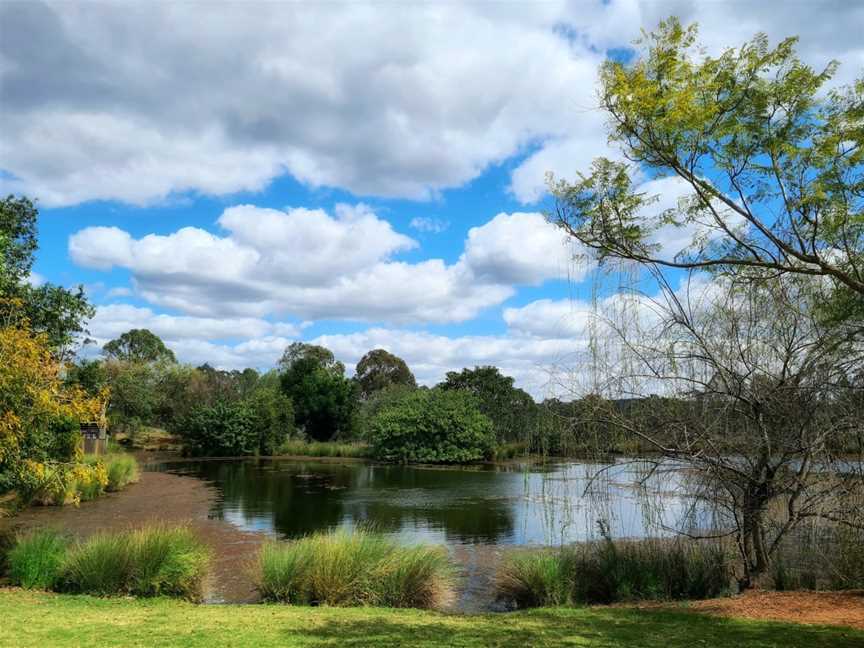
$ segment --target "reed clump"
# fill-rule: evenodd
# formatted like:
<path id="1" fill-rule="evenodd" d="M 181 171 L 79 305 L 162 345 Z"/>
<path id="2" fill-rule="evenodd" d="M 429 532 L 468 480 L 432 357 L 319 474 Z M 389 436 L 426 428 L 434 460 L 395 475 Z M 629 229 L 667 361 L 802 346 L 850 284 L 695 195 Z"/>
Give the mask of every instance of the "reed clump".
<path id="1" fill-rule="evenodd" d="M 728 549 L 719 544 L 679 540 L 650 540 L 618 542 L 609 539 L 563 547 L 556 550 L 543 550 L 515 554 L 506 560 L 498 575 L 497 586 L 499 598 L 520 607 L 559 606 L 612 603 L 624 601 L 698 599 L 711 598 L 730 593 L 733 583 L 733 560 Z"/>

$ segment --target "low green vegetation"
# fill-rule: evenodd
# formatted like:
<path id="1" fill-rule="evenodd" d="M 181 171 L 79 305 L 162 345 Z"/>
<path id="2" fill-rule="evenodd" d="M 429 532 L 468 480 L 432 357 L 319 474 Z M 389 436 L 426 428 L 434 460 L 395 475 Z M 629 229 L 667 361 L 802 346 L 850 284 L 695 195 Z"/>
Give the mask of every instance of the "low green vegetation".
<path id="1" fill-rule="evenodd" d="M 310 442 L 299 440 L 289 440 L 282 444 L 276 454 L 287 456 L 329 457 L 340 458 L 365 458 L 370 456 L 370 450 L 368 445 L 360 442 L 350 443 L 328 442 Z"/>
<path id="2" fill-rule="evenodd" d="M 853 590 L 864 589 L 864 530 L 838 525 L 819 525 L 803 533 L 799 533 L 782 544 L 768 572 L 765 585 L 777 590 Z"/>
<path id="3" fill-rule="evenodd" d="M 515 554 L 507 559 L 498 576 L 498 591 L 501 598 L 521 607 L 562 606 L 644 600 L 674 600 L 711 598 L 728 594 L 733 583 L 732 560 L 728 551 L 718 544 L 709 544 L 690 541 L 646 540 L 635 542 L 602 541 L 576 544 L 551 551 L 543 550 Z"/>
<path id="4" fill-rule="evenodd" d="M 497 445 L 493 452 L 493 458 L 497 461 L 505 461 L 521 457 L 525 457 L 529 455 L 529 444 L 525 442 L 511 442 Z"/>
<path id="5" fill-rule="evenodd" d="M 103 466 L 107 481 L 104 486 L 104 492 L 117 492 L 122 490 L 130 484 L 139 481 L 139 467 L 136 459 L 132 455 L 123 453 L 112 453 L 105 455 L 91 455 L 85 456 L 85 463 L 92 466 Z M 86 497 L 82 495 L 82 499 L 93 499 L 93 497 Z"/>
<path id="6" fill-rule="evenodd" d="M 9 577 L 11 582 L 27 589 L 53 589 L 56 584 L 68 551 L 68 539 L 54 530 L 45 529 L 35 532 L 19 539 L 9 552 L 7 559 Z"/>
<path id="7" fill-rule="evenodd" d="M 14 590 L 0 590 L 0 645 L 27 648 L 90 646 L 152 646 L 194 648 L 253 646 L 258 648 L 398 646 L 402 648 L 477 648 L 523 646 L 602 648 L 691 648 L 696 645 L 717 648 L 859 648 L 864 640 L 864 632 L 847 628 L 722 619 L 681 609 L 645 610 L 621 608 L 541 609 L 508 614 L 450 615 L 430 611 L 365 608 L 316 608 L 270 605 L 229 605 L 203 606 L 170 599 L 104 599 Z"/>
<path id="8" fill-rule="evenodd" d="M 38 530 L 20 538 L 9 554 L 9 572 L 12 583 L 28 589 L 40 589 L 100 595 L 171 596 L 194 600 L 200 598 L 202 582 L 209 564 L 209 552 L 187 528 L 158 526 L 111 534 L 98 534 L 82 542 L 73 543 L 53 530 Z"/>
<path id="9" fill-rule="evenodd" d="M 475 398 L 469 393 L 459 390 L 450 391 L 437 389 L 415 391 L 382 410 L 371 422 L 371 438 L 372 454 L 376 459 L 404 463 L 464 463 L 482 460 L 491 457 L 495 444 L 494 430 L 490 419 L 480 412 Z"/>
<path id="10" fill-rule="evenodd" d="M 364 530 L 340 531 L 316 534 L 290 542 L 270 542 L 262 548 L 258 561 L 259 591 L 265 600 L 301 605 L 366 606 L 409 608 L 436 608 L 448 601 L 453 592 L 453 570 L 444 547 L 422 546 L 402 546 L 378 533 Z"/>

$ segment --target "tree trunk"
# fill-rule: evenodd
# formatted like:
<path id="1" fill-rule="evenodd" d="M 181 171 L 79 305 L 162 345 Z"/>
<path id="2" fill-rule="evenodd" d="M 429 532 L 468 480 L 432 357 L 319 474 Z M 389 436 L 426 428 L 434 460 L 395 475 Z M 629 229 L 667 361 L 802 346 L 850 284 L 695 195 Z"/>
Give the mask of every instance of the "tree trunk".
<path id="1" fill-rule="evenodd" d="M 761 485 L 746 497 L 742 513 L 741 546 L 744 564 L 744 576 L 739 581 L 739 588 L 743 590 L 756 587 L 765 575 L 770 565 L 770 556 L 765 536 L 764 515 L 768 500 L 764 493 L 766 485 Z"/>

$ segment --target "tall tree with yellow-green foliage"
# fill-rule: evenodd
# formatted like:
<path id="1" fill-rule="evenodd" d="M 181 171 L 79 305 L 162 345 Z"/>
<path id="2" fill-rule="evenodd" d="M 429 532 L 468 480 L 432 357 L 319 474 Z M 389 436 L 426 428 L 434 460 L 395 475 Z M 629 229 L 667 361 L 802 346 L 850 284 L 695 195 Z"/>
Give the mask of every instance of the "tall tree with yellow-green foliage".
<path id="1" fill-rule="evenodd" d="M 631 62 L 609 61 L 601 67 L 600 104 L 608 116 L 610 142 L 621 154 L 617 160 L 600 158 L 574 182 L 549 178 L 557 204 L 554 221 L 604 260 L 616 259 L 646 264 L 661 272 L 670 268 L 703 269 L 743 278 L 785 274 L 821 276 L 833 290 L 825 313 L 834 318 L 864 320 L 864 76 L 847 87 L 830 87 L 839 62 L 831 61 L 820 71 L 796 58 L 796 38 L 788 38 L 772 48 L 764 34 L 711 58 L 697 46 L 697 29 L 671 18 L 641 40 L 642 49 Z M 658 197 L 639 189 L 642 179 L 674 176 L 687 191 L 673 208 L 657 208 Z M 687 238 L 684 250 L 664 250 L 660 238 Z"/>

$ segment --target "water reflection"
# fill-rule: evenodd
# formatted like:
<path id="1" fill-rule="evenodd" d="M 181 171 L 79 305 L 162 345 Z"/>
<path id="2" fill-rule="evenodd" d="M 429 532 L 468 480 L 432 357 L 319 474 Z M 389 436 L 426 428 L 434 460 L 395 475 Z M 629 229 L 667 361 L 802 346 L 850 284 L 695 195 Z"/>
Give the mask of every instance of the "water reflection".
<path id="1" fill-rule="evenodd" d="M 259 459 L 198 461 L 163 464 L 161 470 L 198 477 L 212 483 L 222 495 L 211 514 L 248 530 L 262 530 L 291 538 L 324 529 L 370 523 L 407 541 L 445 542 L 451 544 L 556 544 L 598 537 L 599 522 L 616 537 L 638 537 L 668 533 L 668 528 L 687 524 L 697 526 L 706 524 L 704 513 L 693 513 L 690 501 L 681 494 L 683 475 L 677 471 L 653 475 L 641 486 L 647 467 L 637 463 L 620 460 L 613 464 L 574 462 L 545 465 L 488 466 L 464 468 L 417 467 L 352 463 L 347 464 Z"/>

